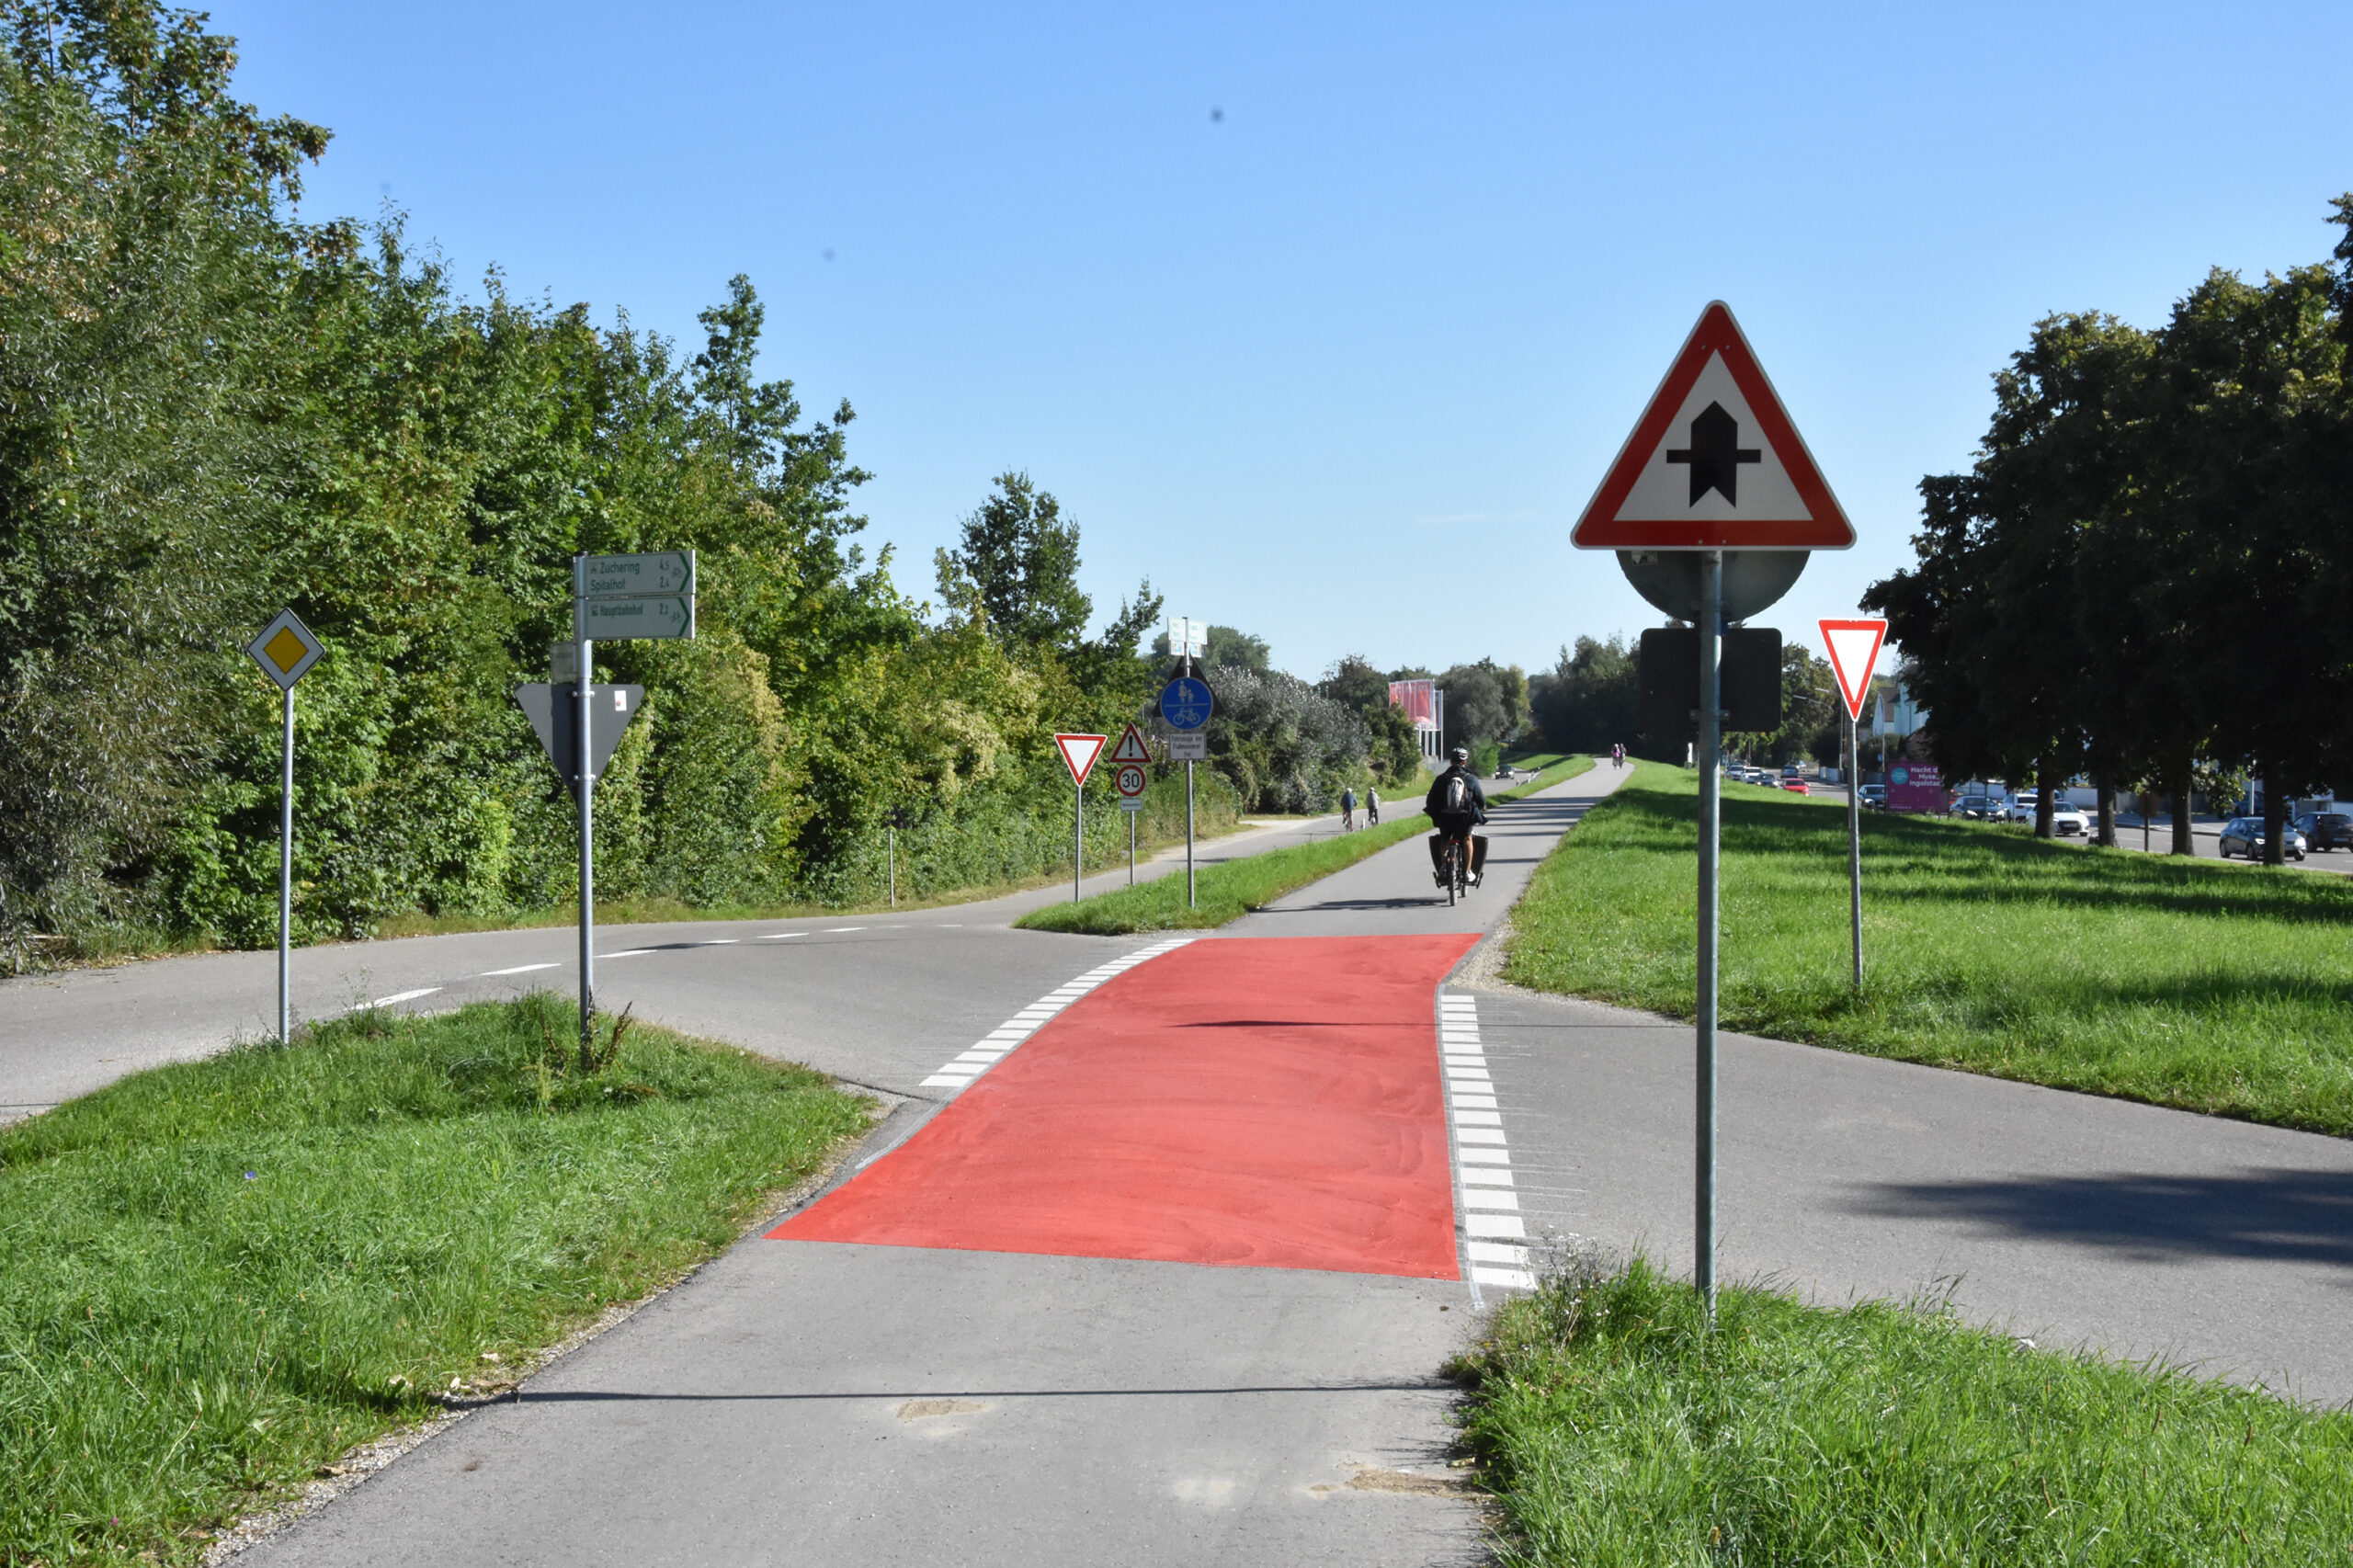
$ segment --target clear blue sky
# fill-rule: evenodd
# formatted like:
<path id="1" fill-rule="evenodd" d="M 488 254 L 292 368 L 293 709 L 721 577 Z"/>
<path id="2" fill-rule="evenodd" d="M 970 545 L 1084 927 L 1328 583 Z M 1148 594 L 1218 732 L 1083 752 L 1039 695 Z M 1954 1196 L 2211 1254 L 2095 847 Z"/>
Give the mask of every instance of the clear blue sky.
<path id="1" fill-rule="evenodd" d="M 1082 524 L 1086 585 L 1107 612 L 1147 574 L 1176 612 L 1249 629 L 1303 676 L 1354 650 L 1386 666 L 1493 657 L 1540 669 L 1564 641 L 1657 623 L 1606 554 L 1573 551 L 1565 535 L 1705 301 L 1728 300 L 1861 535 L 1857 549 L 1821 557 L 1767 621 L 1801 636 L 1908 558 L 1920 475 L 1964 465 L 1990 409 L 1989 377 L 2045 312 L 2097 307 L 2150 325 L 2212 265 L 2259 274 L 2326 256 L 2325 200 L 2353 185 L 2341 5 L 1859 6 L 1015 6 L 446 4 L 354 6 L 235 0 L 212 14 L 242 44 L 244 97 L 335 131 L 303 207 L 312 218 L 398 206 L 467 279 L 495 263 L 517 288 L 696 342 L 695 313 L 745 271 L 770 307 L 764 373 L 792 379 L 813 412 L 850 398 L 870 542 L 896 544 L 902 585 L 928 592 L 932 555 L 1002 469 L 1025 468 Z"/>

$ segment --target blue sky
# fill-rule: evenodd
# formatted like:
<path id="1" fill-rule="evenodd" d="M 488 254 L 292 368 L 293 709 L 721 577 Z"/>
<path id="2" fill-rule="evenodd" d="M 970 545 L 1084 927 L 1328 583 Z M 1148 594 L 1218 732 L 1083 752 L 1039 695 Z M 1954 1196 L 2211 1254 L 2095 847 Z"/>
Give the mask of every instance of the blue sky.
<path id="1" fill-rule="evenodd" d="M 345 6 L 234 0 L 212 18 L 242 40 L 242 95 L 336 131 L 303 203 L 309 218 L 397 207 L 467 279 L 496 264 L 515 288 L 696 342 L 695 313 L 748 272 L 770 308 L 763 373 L 792 379 L 813 412 L 850 398 L 870 542 L 895 544 L 901 585 L 927 592 L 932 556 L 1003 469 L 1026 468 L 1082 525 L 1086 585 L 1107 612 L 1146 574 L 1178 612 L 1266 636 L 1279 665 L 1311 676 L 1344 653 L 1438 667 L 1483 655 L 1544 668 L 1563 642 L 1656 623 L 1607 554 L 1573 550 L 1566 534 L 1704 303 L 1728 300 L 1861 536 L 1854 551 L 1820 556 L 1767 622 L 1802 637 L 1908 557 L 1920 475 L 1964 465 L 1990 409 L 1989 376 L 2046 312 L 2095 307 L 2151 325 L 2212 265 L 2259 274 L 2326 256 L 2325 201 L 2353 185 L 2339 6 L 1071 6 L 454 5 Z"/>

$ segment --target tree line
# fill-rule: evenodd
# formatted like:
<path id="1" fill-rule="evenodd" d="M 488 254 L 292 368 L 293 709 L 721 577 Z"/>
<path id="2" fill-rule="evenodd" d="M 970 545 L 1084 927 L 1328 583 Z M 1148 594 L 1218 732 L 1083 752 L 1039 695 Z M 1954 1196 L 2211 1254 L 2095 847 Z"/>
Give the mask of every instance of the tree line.
<path id="1" fill-rule="evenodd" d="M 2279 861 L 2288 801 L 2347 778 L 2353 755 L 2353 413 L 2344 376 L 2353 292 L 2353 194 L 2336 199 L 2332 222 L 2347 231 L 2332 259 L 2254 281 L 2218 268 L 2177 301 L 2165 324 L 2145 330 L 2097 311 L 2048 316 L 1995 379 L 1996 409 L 1968 472 L 1926 477 L 1915 563 L 1870 588 L 1864 603 L 1888 618 L 1914 692 L 1931 716 L 1926 748 L 1949 775 L 2031 778 L 2040 787 L 2039 831 L 2048 835 L 2056 786 L 2087 774 L 2101 795 L 2101 837 L 2113 842 L 2110 801 L 2119 790 L 2161 794 L 2174 803 L 2174 851 L 2188 854 L 2192 793 L 2252 771 L 2263 778 L 2268 860 Z"/>
<path id="2" fill-rule="evenodd" d="M 298 220 L 302 171 L 328 150 L 327 130 L 236 99 L 234 47 L 196 14 L 141 1 L 67 0 L 9 11 L 0 31 L 0 968 L 175 938 L 255 945 L 275 935 L 277 694 L 242 655 L 244 642 L 282 606 L 293 606 L 331 650 L 300 688 L 295 916 L 298 940 L 368 935 L 408 915 L 495 920 L 574 896 L 571 806 L 509 691 L 547 676 L 550 644 L 567 634 L 573 554 L 694 548 L 699 559 L 697 640 L 601 643 L 596 678 L 642 683 L 648 697 L 597 792 L 600 893 L 711 907 L 880 898 L 887 822 L 896 820 L 899 886 L 918 895 L 1051 872 L 1070 858 L 1069 785 L 1051 737 L 1146 718 L 1171 661 L 1139 648 L 1163 607 L 1147 581 L 1091 635 L 1077 523 L 1026 472 L 1003 472 L 933 564 L 937 596 L 918 602 L 860 544 L 850 403 L 809 416 L 790 383 L 755 373 L 767 308 L 745 276 L 700 316 L 699 347 L 515 294 L 494 271 L 471 300 L 400 223 Z M 1200 790 L 1203 815 L 1327 809 L 1344 785 L 1402 787 L 1420 767 L 1411 728 L 1344 663 L 1315 684 L 1268 668 L 1266 642 L 1222 627 L 1211 639 L 1220 703 Z M 1092 862 L 1124 846 L 1120 812 L 1088 812 Z M 1182 822 L 1181 782 L 1159 778 L 1146 824 Z M 1490 741 L 1509 737 L 1511 714 L 1482 714 Z M 1089 781 L 1108 809 L 1111 769 Z"/>

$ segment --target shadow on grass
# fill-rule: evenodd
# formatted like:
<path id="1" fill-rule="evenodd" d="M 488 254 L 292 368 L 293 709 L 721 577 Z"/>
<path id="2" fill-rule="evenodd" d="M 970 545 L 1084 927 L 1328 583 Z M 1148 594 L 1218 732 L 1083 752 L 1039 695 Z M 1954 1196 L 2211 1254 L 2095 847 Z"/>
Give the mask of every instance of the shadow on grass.
<path id="1" fill-rule="evenodd" d="M 2120 1172 L 2091 1176 L 1912 1184 L 1870 1184 L 1861 1187 L 1847 1209 L 1853 1214 L 1891 1219 L 1962 1221 L 1996 1233 L 2112 1249 L 2152 1261 L 2193 1256 L 2312 1263 L 2353 1271 L 2353 1168 L 2245 1169 L 2233 1176 L 2190 1176 Z"/>

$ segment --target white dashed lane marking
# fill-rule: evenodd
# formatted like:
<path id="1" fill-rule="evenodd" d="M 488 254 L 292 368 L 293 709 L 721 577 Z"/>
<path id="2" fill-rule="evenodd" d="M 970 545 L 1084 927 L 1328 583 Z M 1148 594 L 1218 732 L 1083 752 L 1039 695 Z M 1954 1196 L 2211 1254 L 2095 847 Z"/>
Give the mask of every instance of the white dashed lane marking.
<path id="1" fill-rule="evenodd" d="M 1506 1140 L 1479 1030 L 1475 996 L 1440 993 L 1439 1032 L 1457 1159 L 1457 1187 L 1468 1278 L 1472 1284 L 1525 1290 L 1535 1288 Z"/>
<path id="2" fill-rule="evenodd" d="M 1072 1003 L 1102 983 L 1133 967 L 1194 940 L 1191 937 L 1166 940 L 1135 951 L 1091 971 L 1017 1012 L 1007 1021 L 922 1081 L 922 1086 L 960 1090 Z"/>
<path id="3" fill-rule="evenodd" d="M 434 986 L 402 992 L 377 999 L 367 1005 L 371 1007 L 381 1007 L 416 999 L 438 993 L 443 987 Z"/>
<path id="4" fill-rule="evenodd" d="M 483 977 L 506 976 L 562 967 L 556 962 L 546 962 L 522 965 L 483 972 Z"/>
<path id="5" fill-rule="evenodd" d="M 788 931 L 764 934 L 755 938 L 760 940 L 775 940 L 799 937 L 805 935 L 803 931 Z"/>

